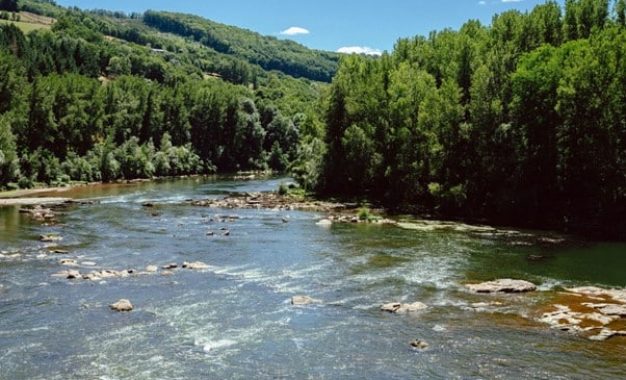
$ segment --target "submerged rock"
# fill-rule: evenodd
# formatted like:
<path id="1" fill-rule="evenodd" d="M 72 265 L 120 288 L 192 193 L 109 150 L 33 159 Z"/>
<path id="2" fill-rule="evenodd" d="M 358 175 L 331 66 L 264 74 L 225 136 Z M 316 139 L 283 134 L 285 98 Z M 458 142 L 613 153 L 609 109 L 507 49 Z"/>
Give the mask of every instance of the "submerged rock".
<path id="1" fill-rule="evenodd" d="M 45 208 L 40 205 L 38 205 L 33 208 L 21 208 L 19 211 L 20 214 L 27 214 L 35 220 L 41 222 L 50 221 L 54 220 L 56 216 L 54 212 L 49 208 Z"/>
<path id="2" fill-rule="evenodd" d="M 613 337 L 618 336 L 626 336 L 626 331 L 617 331 L 606 328 L 605 328 L 601 330 L 599 334 L 589 337 L 590 340 L 599 341 L 605 341 Z"/>
<path id="3" fill-rule="evenodd" d="M 597 297 L 598 299 L 609 298 L 621 303 L 626 303 L 626 289 L 605 289 L 597 287 L 590 286 L 586 287 L 569 288 L 565 290 L 569 291 L 568 292 L 591 297 Z"/>
<path id="4" fill-rule="evenodd" d="M 117 302 L 113 304 L 109 305 L 112 310 L 119 312 L 129 312 L 133 310 L 133 306 L 129 300 L 125 299 L 122 299 Z"/>
<path id="5" fill-rule="evenodd" d="M 68 250 L 60 249 L 54 249 L 50 251 L 51 253 L 56 254 L 69 254 L 69 252 Z"/>
<path id="6" fill-rule="evenodd" d="M 494 301 L 492 302 L 478 302 L 470 304 L 471 308 L 476 309 L 476 311 L 484 311 L 491 310 L 491 309 L 505 306 L 502 302 Z"/>
<path id="7" fill-rule="evenodd" d="M 472 291 L 478 293 L 521 293 L 535 291 L 537 287 L 536 285 L 530 282 L 522 280 L 504 279 L 497 280 L 476 284 L 469 284 L 465 286 Z"/>
<path id="8" fill-rule="evenodd" d="M 293 296 L 291 300 L 291 304 L 296 306 L 311 305 L 309 304 L 321 303 L 321 301 L 310 297 L 308 296 Z"/>
<path id="9" fill-rule="evenodd" d="M 393 303 L 383 304 L 380 309 L 387 312 L 400 314 L 401 313 L 407 313 L 420 311 L 428 308 L 428 306 L 420 302 L 416 302 L 411 304 Z"/>
<path id="10" fill-rule="evenodd" d="M 172 263 L 162 266 L 162 269 L 166 270 L 170 270 L 178 268 L 178 265 L 175 263 Z"/>

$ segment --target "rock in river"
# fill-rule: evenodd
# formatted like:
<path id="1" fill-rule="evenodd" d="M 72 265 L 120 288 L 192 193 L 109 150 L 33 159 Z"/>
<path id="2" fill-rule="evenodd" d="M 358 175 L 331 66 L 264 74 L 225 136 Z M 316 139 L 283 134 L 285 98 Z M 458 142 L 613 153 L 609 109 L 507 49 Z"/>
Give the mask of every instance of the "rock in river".
<path id="1" fill-rule="evenodd" d="M 151 273 L 156 273 L 158 271 L 158 267 L 154 265 L 150 265 L 146 267 L 146 272 Z"/>
<path id="2" fill-rule="evenodd" d="M 409 304 L 395 303 L 391 303 L 385 304 L 381 306 L 381 311 L 384 311 L 392 313 L 404 313 L 415 312 L 423 310 L 428 308 L 428 306 L 420 302 L 414 302 L 416 303 Z"/>
<path id="3" fill-rule="evenodd" d="M 415 349 L 418 350 L 424 350 L 428 348 L 429 346 L 430 345 L 426 342 L 418 339 L 411 342 L 410 341 L 410 346 Z"/>
<path id="4" fill-rule="evenodd" d="M 598 309 L 602 314 L 612 316 L 626 317 L 626 305 L 611 304 L 607 304 L 602 306 Z"/>
<path id="5" fill-rule="evenodd" d="M 469 284 L 465 286 L 472 291 L 478 293 L 519 293 L 535 291 L 536 289 L 536 285 L 530 282 L 522 280 L 504 279 L 497 280 L 476 284 Z"/>
<path id="6" fill-rule="evenodd" d="M 601 330 L 599 334 L 589 337 L 590 340 L 599 341 L 604 341 L 609 339 L 615 336 L 626 336 L 626 331 L 617 331 L 606 328 L 605 328 Z"/>
<path id="7" fill-rule="evenodd" d="M 65 266 L 78 266 L 78 264 L 76 260 L 72 259 L 63 259 L 59 261 L 59 264 Z"/>
<path id="8" fill-rule="evenodd" d="M 183 268 L 193 270 L 200 270 L 207 269 L 210 267 L 206 264 L 198 261 L 199 262 L 192 262 L 190 263 L 184 262 L 182 266 Z"/>
<path id="9" fill-rule="evenodd" d="M 53 234 L 48 234 L 44 235 L 41 235 L 40 237 L 40 241 L 45 242 L 55 242 L 62 241 L 63 239 L 61 236 Z"/>
<path id="10" fill-rule="evenodd" d="M 113 304 L 110 305 L 110 308 L 115 311 L 122 312 L 129 312 L 133 310 L 133 306 L 129 300 L 125 299 L 122 299 L 117 302 Z"/>
<path id="11" fill-rule="evenodd" d="M 321 301 L 316 299 L 314 299 L 308 296 L 293 296 L 291 300 L 291 304 L 297 306 L 307 305 L 317 303 L 321 303 Z"/>

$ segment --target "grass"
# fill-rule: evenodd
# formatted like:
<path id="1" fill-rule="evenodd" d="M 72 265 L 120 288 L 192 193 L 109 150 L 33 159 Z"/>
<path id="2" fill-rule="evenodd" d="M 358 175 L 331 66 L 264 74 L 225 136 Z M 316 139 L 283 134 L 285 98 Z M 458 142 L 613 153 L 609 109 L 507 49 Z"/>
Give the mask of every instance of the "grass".
<path id="1" fill-rule="evenodd" d="M 50 29 L 52 25 L 55 21 L 55 19 L 48 17 L 35 14 L 28 12 L 19 12 L 20 21 L 4 20 L 0 18 L 0 23 L 8 24 L 13 23 L 26 34 L 32 31 L 42 29 Z"/>
<path id="2" fill-rule="evenodd" d="M 0 20 L 0 23 L 7 24 L 14 24 L 25 34 L 35 30 L 44 29 L 50 29 L 51 27 L 50 25 L 46 25 L 37 23 L 31 23 L 20 21 Z"/>

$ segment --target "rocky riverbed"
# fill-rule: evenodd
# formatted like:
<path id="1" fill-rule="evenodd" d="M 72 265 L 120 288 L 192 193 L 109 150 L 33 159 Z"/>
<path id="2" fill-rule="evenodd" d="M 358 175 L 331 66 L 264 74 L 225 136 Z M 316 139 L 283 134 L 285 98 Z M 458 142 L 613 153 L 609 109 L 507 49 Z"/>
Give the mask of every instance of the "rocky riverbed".
<path id="1" fill-rule="evenodd" d="M 626 342 L 623 309 L 626 305 L 620 260 L 623 245 L 582 242 L 555 234 L 405 218 L 391 218 L 376 210 L 369 210 L 366 218 L 359 218 L 360 207 L 265 195 L 265 190 L 276 189 L 276 183 L 253 182 L 202 182 L 192 180 L 168 184 L 142 183 L 121 192 L 88 195 L 94 203 L 32 206 L 26 211 L 0 209 L 2 246 L 0 250 L 0 368 L 11 378 L 123 377 L 131 372 L 152 378 L 239 377 L 296 377 L 300 376 L 335 377 L 412 378 L 418 366 L 421 373 L 439 373 L 446 377 L 523 378 L 531 368 L 538 377 L 617 378 L 624 370 L 621 359 L 626 352 Z M 71 364 L 72 374 L 56 355 L 63 355 Z"/>

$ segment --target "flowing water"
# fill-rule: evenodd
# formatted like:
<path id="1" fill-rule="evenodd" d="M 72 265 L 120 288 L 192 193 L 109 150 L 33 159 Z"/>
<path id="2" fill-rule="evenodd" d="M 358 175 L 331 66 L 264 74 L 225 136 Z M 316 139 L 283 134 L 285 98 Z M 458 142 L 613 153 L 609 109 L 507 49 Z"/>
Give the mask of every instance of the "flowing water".
<path id="1" fill-rule="evenodd" d="M 536 309 L 561 287 L 572 285 L 626 286 L 626 244 L 573 241 L 557 246 L 541 245 L 519 246 L 509 237 L 495 239 L 484 234 L 410 231 L 391 226 L 337 225 L 327 228 L 315 224 L 324 215 L 294 211 L 208 209 L 185 205 L 184 199 L 218 197 L 230 193 L 276 190 L 279 180 L 241 182 L 197 179 L 135 185 L 84 187 L 69 195 L 99 200 L 97 204 L 72 207 L 59 217 L 60 225 L 47 226 L 31 221 L 11 207 L 0 209 L 0 250 L 6 251 L 0 260 L 0 379 L 247 379 L 251 378 L 380 379 L 436 378 L 447 379 L 611 379 L 626 378 L 626 338 L 594 342 L 534 322 Z M 174 262 L 203 261 L 210 269 L 198 271 L 178 270 L 171 276 L 156 274 L 95 282 L 67 280 L 50 276 L 64 269 L 58 262 L 61 256 L 96 263 L 95 269 L 137 269 Z M 540 284 L 541 292 L 516 296 L 473 295 L 464 290 L 463 283 L 504 277 L 527 279 Z M 397 315 L 379 312 L 379 304 L 392 301 L 423 302 L 431 307 L 417 314 Z M 39 234 L 60 233 L 69 255 L 43 255 Z M 136 308 L 130 313 L 114 313 L 107 306 L 121 298 L 129 298 Z M 293 295 L 308 295 L 324 303 L 296 308 L 289 303 Z M 505 305 L 494 310 L 471 307 L 472 303 L 498 301 Z M 409 341 L 423 339 L 431 345 L 424 351 L 411 350 Z M 207 230 L 227 226 L 232 236 L 207 236 Z M 216 214 L 239 216 L 229 224 L 211 220 Z M 159 205 L 155 210 L 141 207 L 146 200 Z"/>

